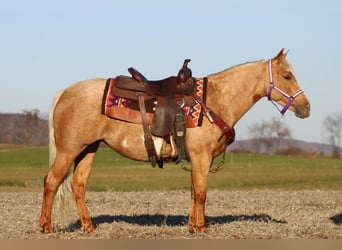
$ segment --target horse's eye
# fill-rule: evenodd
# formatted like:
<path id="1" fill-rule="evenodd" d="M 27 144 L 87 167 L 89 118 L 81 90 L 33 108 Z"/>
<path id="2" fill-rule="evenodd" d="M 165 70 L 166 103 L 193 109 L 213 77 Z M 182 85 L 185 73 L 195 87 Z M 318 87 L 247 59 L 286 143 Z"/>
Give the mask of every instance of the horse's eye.
<path id="1" fill-rule="evenodd" d="M 285 74 L 284 73 L 283 78 L 287 80 L 291 80 L 291 75 L 289 74 Z"/>

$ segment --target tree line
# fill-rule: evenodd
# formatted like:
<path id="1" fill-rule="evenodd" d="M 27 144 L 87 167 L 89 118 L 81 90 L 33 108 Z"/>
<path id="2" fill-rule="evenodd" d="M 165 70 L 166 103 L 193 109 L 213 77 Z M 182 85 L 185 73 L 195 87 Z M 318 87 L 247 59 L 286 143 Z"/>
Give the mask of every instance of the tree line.
<path id="1" fill-rule="evenodd" d="M 33 109 L 31 110 L 23 110 L 23 113 L 19 114 L 8 114 L 0 113 L 0 143 L 7 144 L 45 145 L 48 144 L 48 121 L 40 118 L 39 109 Z M 279 153 L 281 142 L 291 138 L 291 129 L 279 120 L 273 118 L 269 121 L 262 121 L 251 125 L 248 130 L 249 134 L 249 138 L 253 143 L 255 153 L 260 153 L 275 154 Z M 324 139 L 327 144 L 331 146 L 332 157 L 341 157 L 342 153 L 341 149 L 342 139 L 342 112 L 333 114 L 327 115 L 323 122 L 324 134 Z"/>
<path id="2" fill-rule="evenodd" d="M 256 153 L 261 153 L 274 154 L 279 153 L 280 149 L 280 143 L 285 139 L 291 139 L 291 130 L 285 124 L 274 118 L 270 121 L 263 121 L 254 124 L 249 127 L 249 136 L 253 143 Z M 342 112 L 329 115 L 327 115 L 323 122 L 324 134 L 324 140 L 331 148 L 331 155 L 337 158 L 342 156 L 342 151 L 341 147 L 342 141 Z M 299 150 L 289 146 L 288 151 L 293 150 Z"/>
<path id="3" fill-rule="evenodd" d="M 0 113 L 0 143 L 5 144 L 14 144 L 37 145 L 47 145 L 48 141 L 48 124 L 47 120 L 41 119 L 39 116 L 39 109 L 34 109 L 32 110 L 23 110 L 23 113 L 13 114 L 4 113 Z"/>

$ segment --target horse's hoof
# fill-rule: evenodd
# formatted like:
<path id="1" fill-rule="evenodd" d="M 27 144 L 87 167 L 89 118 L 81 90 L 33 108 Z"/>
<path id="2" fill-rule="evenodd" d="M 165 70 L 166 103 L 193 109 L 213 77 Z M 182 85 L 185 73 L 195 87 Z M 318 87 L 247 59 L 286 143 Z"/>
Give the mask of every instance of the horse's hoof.
<path id="1" fill-rule="evenodd" d="M 87 233 L 91 234 L 95 232 L 95 230 L 93 226 L 91 225 L 89 225 L 85 227 L 82 227 L 82 232 L 83 230 L 86 234 Z"/>
<path id="2" fill-rule="evenodd" d="M 42 226 L 42 228 L 41 232 L 45 234 L 50 234 L 51 232 L 51 227 L 49 226 Z"/>
<path id="3" fill-rule="evenodd" d="M 189 233 L 194 234 L 196 231 L 194 227 L 190 227 L 188 228 L 189 232 Z"/>
<path id="4" fill-rule="evenodd" d="M 201 233 L 209 234 L 209 231 L 207 227 L 205 225 L 204 227 L 200 227 L 199 230 Z"/>
<path id="5" fill-rule="evenodd" d="M 197 232 L 208 234 L 209 234 L 209 231 L 207 227 L 206 226 L 202 227 L 195 227 L 189 226 L 189 233 L 193 234 Z"/>

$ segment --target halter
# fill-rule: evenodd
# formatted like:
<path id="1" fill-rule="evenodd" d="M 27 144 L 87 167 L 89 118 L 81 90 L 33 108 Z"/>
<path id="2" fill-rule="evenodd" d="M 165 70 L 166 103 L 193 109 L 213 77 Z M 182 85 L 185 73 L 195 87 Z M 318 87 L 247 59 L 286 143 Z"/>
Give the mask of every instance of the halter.
<path id="1" fill-rule="evenodd" d="M 272 59 L 270 59 L 268 65 L 268 69 L 269 73 L 270 85 L 267 94 L 268 100 L 272 102 L 272 103 L 283 116 L 288 109 L 295 98 L 304 92 L 302 89 L 299 89 L 294 95 L 290 95 L 278 87 L 274 85 L 272 73 Z M 282 111 L 271 98 L 271 94 L 273 89 L 274 89 L 287 98 L 288 98 L 288 100 L 286 104 L 283 108 Z"/>

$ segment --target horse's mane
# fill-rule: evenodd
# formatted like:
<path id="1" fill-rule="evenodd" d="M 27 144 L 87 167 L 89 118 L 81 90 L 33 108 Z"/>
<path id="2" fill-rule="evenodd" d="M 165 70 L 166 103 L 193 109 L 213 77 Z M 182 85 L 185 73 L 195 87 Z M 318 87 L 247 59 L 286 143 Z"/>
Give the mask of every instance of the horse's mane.
<path id="1" fill-rule="evenodd" d="M 256 61 L 252 61 L 239 64 L 232 66 L 221 71 L 214 73 L 213 73 L 208 76 L 214 76 L 219 75 L 225 72 L 227 72 L 231 70 L 233 70 L 239 67 L 244 66 L 246 65 L 255 63 L 264 61 L 266 60 L 260 60 Z"/>
<path id="2" fill-rule="evenodd" d="M 210 76 L 215 77 L 213 76 L 217 76 L 223 73 L 225 73 L 229 71 L 233 70 L 239 67 L 260 62 L 264 62 L 267 60 L 263 59 L 262 60 L 252 61 L 239 64 L 232 66 L 216 73 L 213 73 L 208 76 Z M 285 58 L 284 60 L 283 58 L 282 62 L 286 68 L 287 67 L 290 68 L 292 71 L 293 69 L 292 67 Z"/>

